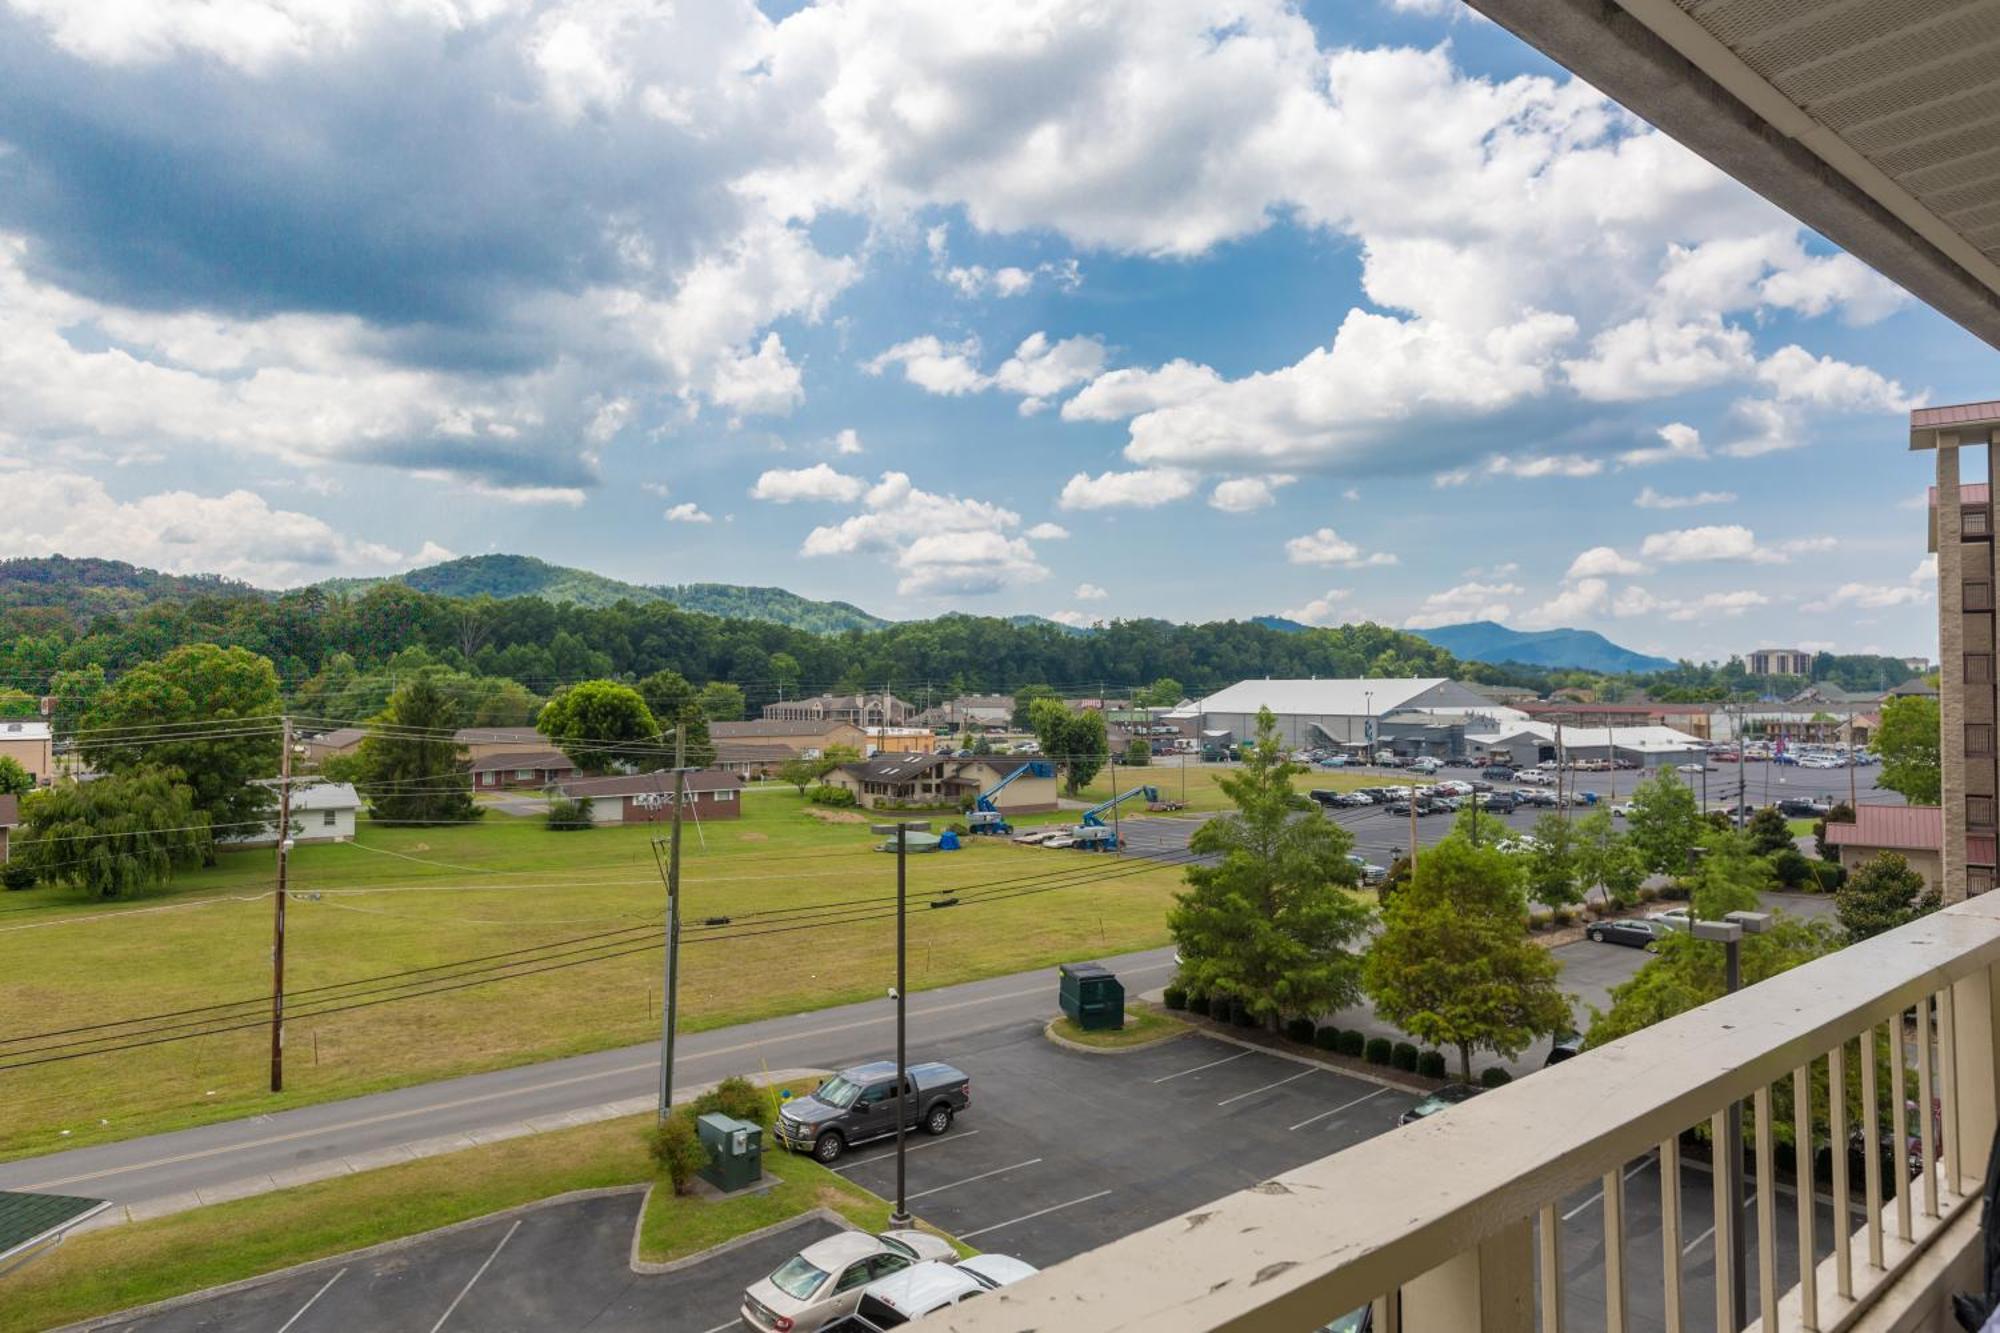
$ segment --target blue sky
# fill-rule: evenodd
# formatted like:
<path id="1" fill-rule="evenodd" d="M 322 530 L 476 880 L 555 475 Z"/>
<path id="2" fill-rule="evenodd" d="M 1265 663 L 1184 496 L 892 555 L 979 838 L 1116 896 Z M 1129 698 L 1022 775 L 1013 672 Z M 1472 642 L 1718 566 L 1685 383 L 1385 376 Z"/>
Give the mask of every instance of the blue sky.
<path id="1" fill-rule="evenodd" d="M 0 0 L 0 478 L 14 502 L 0 554 L 89 554 L 286 585 L 491 551 L 523 552 L 641 582 L 766 582 L 904 617 L 961 611 L 1203 619 L 1280 612 L 1318 623 L 1579 625 L 1646 650 L 1711 658 L 1769 643 L 1933 655 L 1935 612 L 1919 502 L 1927 462 L 1901 446 L 1909 407 L 1992 396 L 1992 351 L 1455 3 L 1025 3 L 967 9 L 912 0 L 678 6 L 647 0 L 242 0 L 225 19 L 195 0 L 117 8 Z"/>

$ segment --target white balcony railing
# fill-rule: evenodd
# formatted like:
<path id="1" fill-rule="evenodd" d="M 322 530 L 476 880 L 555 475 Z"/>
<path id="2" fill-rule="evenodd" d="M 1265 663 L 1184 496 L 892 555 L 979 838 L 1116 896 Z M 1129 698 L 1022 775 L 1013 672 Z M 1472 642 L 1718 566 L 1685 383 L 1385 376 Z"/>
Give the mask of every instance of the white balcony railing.
<path id="1" fill-rule="evenodd" d="M 1577 1327 L 1725 1329 L 1735 1212 L 1715 1189 L 1714 1307 L 1691 1308 L 1682 1262 L 1681 1133 L 1707 1123 L 1719 1135 L 1731 1102 L 1752 1104 L 1755 1265 L 1747 1318 L 1764 1332 L 1944 1326 L 1901 1317 L 1917 1281 L 1974 1226 L 1999 1089 L 2000 894 L 1974 899 L 1762 983 L 1454 1108 L 1090 1252 L 926 1323 L 971 1333 L 1226 1329 L 1307 1331 L 1372 1302 L 1377 1333 L 1562 1333 L 1566 1306 L 1560 1203 L 1582 1189 L 1602 1188 L 1602 1296 Z M 1829 1123 L 1820 1143 L 1878 1142 L 1920 1140 L 1920 1176 L 1900 1191 L 1868 1151 L 1862 1182 L 1850 1181 L 1847 1152 L 1832 1151 L 1832 1248 L 1825 1258 L 1811 1187 L 1786 1192 L 1776 1177 L 1771 1090 L 1782 1083 L 1793 1093 L 1798 1180 L 1811 1181 L 1815 1098 Z M 1626 1169 L 1656 1154 L 1660 1186 L 1659 1235 L 1641 1250 L 1626 1237 Z M 1939 1115 L 1914 1114 L 1868 1052 L 1932 1090 Z M 1794 1228 L 1799 1259 L 1780 1262 L 1780 1227 Z M 1824 1092 L 1858 1082 L 1860 1113 Z M 1657 1259 L 1659 1288 L 1627 1289 Z M 1226 1155 L 1231 1145 L 1218 1141 L 1195 1149 Z"/>

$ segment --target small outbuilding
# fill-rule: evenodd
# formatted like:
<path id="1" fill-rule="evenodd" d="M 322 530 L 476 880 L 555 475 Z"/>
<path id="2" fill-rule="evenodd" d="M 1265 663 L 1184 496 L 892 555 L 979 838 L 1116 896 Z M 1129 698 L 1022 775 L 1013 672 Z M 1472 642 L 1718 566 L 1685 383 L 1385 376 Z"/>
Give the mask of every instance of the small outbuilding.
<path id="1" fill-rule="evenodd" d="M 559 795 L 573 799 L 591 798 L 593 823 L 600 825 L 652 823 L 672 820 L 677 780 L 672 772 L 663 770 L 650 773 L 567 779 L 553 788 Z M 705 821 L 740 819 L 741 815 L 742 781 L 738 774 L 720 769 L 704 769 L 685 774 L 686 803 L 683 807 L 684 818 Z"/>

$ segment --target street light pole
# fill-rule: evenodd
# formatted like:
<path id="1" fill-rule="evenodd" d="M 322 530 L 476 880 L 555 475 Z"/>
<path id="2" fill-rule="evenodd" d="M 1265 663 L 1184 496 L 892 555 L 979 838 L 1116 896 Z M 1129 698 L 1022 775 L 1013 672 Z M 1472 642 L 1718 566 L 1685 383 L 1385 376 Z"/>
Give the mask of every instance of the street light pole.
<path id="1" fill-rule="evenodd" d="M 896 1004 L 897 1124 L 896 1133 L 896 1186 L 895 1205 L 890 1218 L 891 1227 L 907 1227 L 912 1220 L 906 1204 L 905 1152 L 909 1115 L 915 1104 L 908 1085 L 906 1038 L 906 965 L 907 943 L 906 889 L 907 837 L 910 831 L 928 831 L 929 821 L 897 821 L 871 826 L 874 833 L 895 834 L 897 865 L 897 943 L 896 984 L 892 992 Z"/>
<path id="2" fill-rule="evenodd" d="M 661 1124 L 667 1120 L 672 1110 L 674 1055 L 677 1024 L 677 982 L 680 929 L 680 855 L 682 835 L 682 809 L 685 801 L 686 779 L 684 727 L 675 727 L 675 786 L 670 835 L 663 872 L 667 890 L 662 995 L 662 1028 L 657 1119 Z M 652 839 L 657 867 L 661 859 L 661 838 Z"/>
<path id="3" fill-rule="evenodd" d="M 1747 1235 L 1744 1216 L 1748 1206 L 1743 1158 L 1742 1102 L 1736 1099 L 1727 1108 L 1725 1126 L 1723 1185 L 1731 1205 L 1730 1236 L 1732 1277 L 1730 1329 L 1743 1329 L 1747 1321 Z M 1761 934 L 1770 928 L 1771 916 L 1766 912 L 1737 911 L 1729 913 L 1724 921 L 1692 921 L 1689 926 L 1695 938 L 1725 945 L 1725 985 L 1727 994 L 1735 994 L 1742 986 L 1741 943 L 1745 934 Z"/>

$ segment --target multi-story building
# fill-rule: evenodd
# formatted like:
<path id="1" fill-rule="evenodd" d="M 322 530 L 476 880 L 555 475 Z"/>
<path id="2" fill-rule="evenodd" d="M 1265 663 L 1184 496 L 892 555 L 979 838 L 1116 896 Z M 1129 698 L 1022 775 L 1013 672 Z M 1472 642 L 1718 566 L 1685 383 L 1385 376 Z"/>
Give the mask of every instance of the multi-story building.
<path id="1" fill-rule="evenodd" d="M 1931 490 L 1929 546 L 1936 557 L 1939 624 L 1942 799 L 1943 811 L 1943 898 L 1948 904 L 1993 888 L 2000 827 L 2000 756 L 1996 756 L 1995 728 L 2000 719 L 2000 693 L 1996 693 L 1994 506 L 1990 483 L 1961 483 L 1960 450 L 1975 446 L 1988 454 L 1977 470 L 1984 472 L 1992 460 L 1995 427 L 2000 425 L 2000 401 L 1913 410 L 1910 421 L 1910 449 L 1935 451 L 1936 484 Z"/>
<path id="2" fill-rule="evenodd" d="M 1814 654 L 1801 649 L 1781 648 L 1761 648 L 1748 654 L 1746 659 L 1748 674 L 1759 676 L 1782 675 L 1805 676 L 1810 675 Z"/>
<path id="3" fill-rule="evenodd" d="M 764 720 L 804 722 L 838 721 L 851 723 L 860 727 L 897 727 L 907 725 L 916 712 L 913 705 L 887 692 L 842 695 L 824 694 L 806 699 L 778 701 L 764 706 L 763 713 Z"/>
<path id="4" fill-rule="evenodd" d="M 54 769 L 51 727 L 46 721 L 36 720 L 0 719 L 0 755 L 16 760 L 36 785 L 47 786 L 54 780 Z"/>

